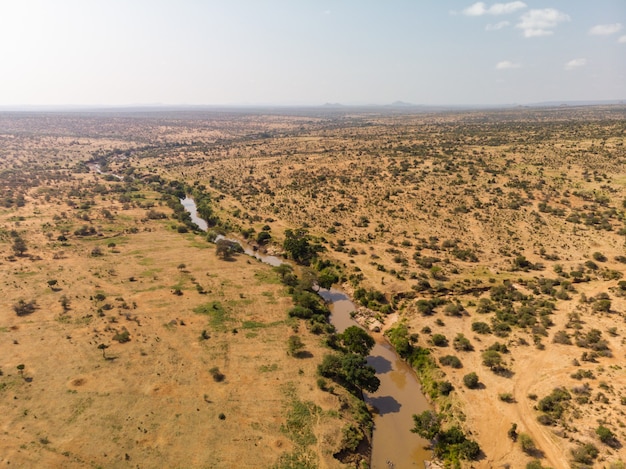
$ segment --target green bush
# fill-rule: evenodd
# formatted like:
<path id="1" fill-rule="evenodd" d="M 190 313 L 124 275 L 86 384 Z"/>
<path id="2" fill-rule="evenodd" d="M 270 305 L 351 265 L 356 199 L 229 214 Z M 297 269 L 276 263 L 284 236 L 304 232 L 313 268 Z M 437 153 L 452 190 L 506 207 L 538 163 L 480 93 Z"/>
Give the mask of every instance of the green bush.
<path id="1" fill-rule="evenodd" d="M 479 387 L 479 379 L 476 373 L 474 372 L 470 372 L 472 373 L 466 374 L 463 378 L 463 382 L 466 387 L 470 389 L 475 389 Z"/>
<path id="2" fill-rule="evenodd" d="M 459 369 L 463 367 L 461 360 L 457 357 L 453 355 L 448 355 L 441 357 L 439 360 L 441 364 L 445 366 L 449 366 L 456 369 Z"/>
<path id="3" fill-rule="evenodd" d="M 433 345 L 440 347 L 445 347 L 448 345 L 448 341 L 446 337 L 442 334 L 434 334 L 431 339 Z"/>

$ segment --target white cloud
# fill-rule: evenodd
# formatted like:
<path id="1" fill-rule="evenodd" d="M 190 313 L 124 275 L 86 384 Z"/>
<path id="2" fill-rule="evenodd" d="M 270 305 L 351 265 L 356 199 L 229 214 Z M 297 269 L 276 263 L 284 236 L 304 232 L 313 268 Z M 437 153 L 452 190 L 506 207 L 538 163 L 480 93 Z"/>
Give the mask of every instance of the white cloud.
<path id="1" fill-rule="evenodd" d="M 512 1 L 514 2 L 502 3 L 496 3 L 488 7 L 484 2 L 478 2 L 473 4 L 462 11 L 463 15 L 470 16 L 497 15 L 509 14 L 524 8 L 528 5 L 521 1 Z"/>
<path id="2" fill-rule="evenodd" d="M 512 69 L 521 68 L 521 64 L 520 63 L 516 63 L 506 60 L 498 63 L 497 63 L 495 68 L 498 70 Z"/>
<path id="3" fill-rule="evenodd" d="M 618 32 L 622 29 L 622 25 L 619 23 L 615 23 L 613 24 L 597 25 L 593 27 L 589 30 L 589 35 L 610 35 Z"/>
<path id="4" fill-rule="evenodd" d="M 584 58 L 578 58 L 570 61 L 565 64 L 565 70 L 572 70 L 581 67 L 585 66 L 587 64 L 587 60 Z"/>
<path id="5" fill-rule="evenodd" d="M 618 37 L 618 43 L 626 43 L 626 35 L 625 35 Z"/>
<path id="6" fill-rule="evenodd" d="M 494 15 L 508 14 L 513 13 L 518 10 L 526 8 L 527 5 L 521 1 L 515 1 L 507 3 L 497 3 L 493 5 L 489 8 L 488 13 Z"/>
<path id="7" fill-rule="evenodd" d="M 532 10 L 522 15 L 519 22 L 516 27 L 523 30 L 523 34 L 525 38 L 545 36 L 553 34 L 553 29 L 560 23 L 571 20 L 570 19 L 569 15 L 552 8 L 545 8 L 547 9 Z"/>
<path id="8" fill-rule="evenodd" d="M 510 25 L 510 21 L 502 21 L 495 24 L 488 24 L 485 29 L 488 31 L 493 31 L 502 29 Z"/>

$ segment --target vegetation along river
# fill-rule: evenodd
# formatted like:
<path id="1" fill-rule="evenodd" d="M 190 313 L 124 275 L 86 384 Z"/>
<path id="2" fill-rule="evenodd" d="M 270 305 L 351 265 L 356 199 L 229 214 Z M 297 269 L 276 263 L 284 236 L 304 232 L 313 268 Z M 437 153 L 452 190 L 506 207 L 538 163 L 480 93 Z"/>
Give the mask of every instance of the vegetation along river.
<path id="1" fill-rule="evenodd" d="M 373 366 L 380 381 L 379 389 L 374 393 L 365 393 L 365 401 L 375 409 L 371 464 L 372 469 L 407 468 L 424 468 L 424 462 L 432 457 L 432 453 L 425 448 L 429 443 L 409 430 L 414 426 L 412 416 L 430 408 L 429 404 L 422 393 L 420 384 L 413 370 L 399 357 L 381 334 L 375 334 L 376 343 L 368 359 L 368 363 Z M 357 324 L 349 314 L 356 309 L 347 295 L 339 289 L 333 288 L 329 290 L 320 290 L 319 294 L 330 304 L 331 314 L 330 320 L 339 332 Z M 194 200 L 188 197 L 180 200 L 194 223 L 203 230 L 207 230 L 207 223 L 198 217 Z M 274 256 L 265 256 L 242 244 L 245 253 L 274 266 L 279 265 L 284 261 Z"/>

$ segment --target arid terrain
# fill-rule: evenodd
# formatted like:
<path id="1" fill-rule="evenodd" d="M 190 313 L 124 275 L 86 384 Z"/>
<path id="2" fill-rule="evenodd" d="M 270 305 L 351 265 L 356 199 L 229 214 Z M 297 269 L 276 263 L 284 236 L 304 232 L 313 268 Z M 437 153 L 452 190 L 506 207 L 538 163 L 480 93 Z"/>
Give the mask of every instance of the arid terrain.
<path id="1" fill-rule="evenodd" d="M 0 462 L 14 466 L 101 467 L 271 467 L 345 467 L 332 455 L 346 447 L 346 436 L 361 418 L 358 403 L 345 389 L 323 390 L 316 370 L 327 349 L 311 324 L 287 316 L 293 302 L 278 272 L 243 255 L 224 260 L 202 233 L 181 225 L 171 196 L 193 190 L 210 200 L 209 237 L 228 232 L 263 249 L 296 257 L 286 241 L 295 233 L 316 247 L 318 276 L 332 267 L 360 307 L 360 322 L 381 328 L 401 355 L 415 367 L 445 429 L 458 426 L 480 445 L 481 455 L 467 467 L 622 467 L 626 457 L 626 375 L 623 368 L 626 346 L 626 108 L 621 106 L 405 113 L 326 109 L 243 112 L 10 113 L 0 114 L 0 286 L 0 370 L 3 421 Z M 299 336 L 306 354 L 288 355 L 288 336 Z"/>

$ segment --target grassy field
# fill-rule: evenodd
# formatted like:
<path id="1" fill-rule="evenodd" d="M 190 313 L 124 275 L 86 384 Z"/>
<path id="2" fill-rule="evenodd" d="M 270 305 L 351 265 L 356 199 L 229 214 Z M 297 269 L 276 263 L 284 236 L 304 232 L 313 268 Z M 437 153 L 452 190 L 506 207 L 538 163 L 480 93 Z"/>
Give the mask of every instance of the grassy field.
<path id="1" fill-rule="evenodd" d="M 318 389 L 316 369 L 324 351 L 319 338 L 296 320 L 287 317 L 292 300 L 272 268 L 241 254 L 226 261 L 216 256 L 215 247 L 200 234 L 181 233 L 169 207 L 162 202 L 162 195 L 137 178 L 129 182 L 84 170 L 84 163 L 104 147 L 108 152 L 119 143 L 97 139 L 75 143 L 74 137 L 35 135 L 4 135 L 2 170 L 4 207 L 0 213 L 0 286 L 1 411 L 3 415 L 0 462 L 15 467 L 289 467 L 298 462 L 309 467 L 343 467 L 332 455 L 342 448 L 342 428 L 355 421 L 351 411 L 354 399 L 340 388 L 331 393 Z M 288 357 L 288 336 L 299 336 L 307 353 Z"/>

